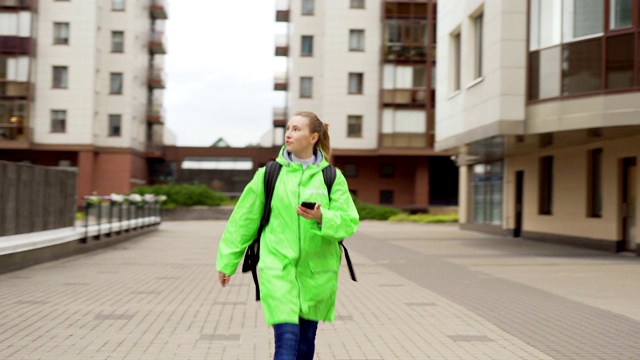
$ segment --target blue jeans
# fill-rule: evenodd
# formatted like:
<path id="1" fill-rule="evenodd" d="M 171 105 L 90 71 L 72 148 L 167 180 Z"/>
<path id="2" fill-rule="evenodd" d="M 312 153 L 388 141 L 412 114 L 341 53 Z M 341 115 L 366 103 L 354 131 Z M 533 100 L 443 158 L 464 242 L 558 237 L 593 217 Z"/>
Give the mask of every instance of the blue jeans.
<path id="1" fill-rule="evenodd" d="M 286 323 L 274 325 L 275 345 L 275 351 L 274 360 L 312 360 L 314 356 L 315 346 L 315 339 L 318 323 L 317 321 L 312 321 L 299 318 L 299 324 Z"/>

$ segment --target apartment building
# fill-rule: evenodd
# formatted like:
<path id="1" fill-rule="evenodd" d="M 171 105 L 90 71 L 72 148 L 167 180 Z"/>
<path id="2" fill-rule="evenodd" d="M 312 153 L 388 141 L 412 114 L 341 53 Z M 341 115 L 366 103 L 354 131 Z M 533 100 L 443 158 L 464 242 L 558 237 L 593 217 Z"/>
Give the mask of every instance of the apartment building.
<path id="1" fill-rule="evenodd" d="M 434 134 L 434 109 L 435 33 L 436 1 L 417 1 L 343 0 L 335 1 L 292 0 L 277 2 L 276 20 L 287 24 L 287 33 L 276 36 L 276 56 L 287 56 L 287 72 L 276 74 L 274 89 L 288 92 L 286 108 L 274 110 L 274 126 L 278 139 L 282 136 L 288 118 L 298 111 L 312 111 L 329 124 L 333 151 L 332 162 L 341 169 L 347 178 L 352 192 L 362 201 L 418 210 L 431 209 L 440 205 L 457 205 L 457 169 L 447 154 L 436 153 L 433 148 Z"/>
<path id="2" fill-rule="evenodd" d="M 0 0 L 0 159 L 41 165 L 73 167 L 78 169 L 78 195 L 82 197 L 95 191 L 102 194 L 113 192 L 128 193 L 135 185 L 147 183 L 150 171 L 162 155 L 163 132 L 162 91 L 164 87 L 163 56 L 166 52 L 163 31 L 167 13 L 165 1 L 159 0 L 134 1 L 130 0 Z"/>
<path id="3" fill-rule="evenodd" d="M 436 150 L 456 151 L 460 177 L 460 214 L 462 227 L 552 242 L 572 244 L 615 252 L 625 251 L 638 252 L 639 227 L 638 194 L 640 187 L 637 162 L 640 152 L 640 85 L 639 72 L 640 6 L 638 1 L 628 0 L 467 0 L 440 3 L 438 14 L 438 41 L 436 99 Z"/>

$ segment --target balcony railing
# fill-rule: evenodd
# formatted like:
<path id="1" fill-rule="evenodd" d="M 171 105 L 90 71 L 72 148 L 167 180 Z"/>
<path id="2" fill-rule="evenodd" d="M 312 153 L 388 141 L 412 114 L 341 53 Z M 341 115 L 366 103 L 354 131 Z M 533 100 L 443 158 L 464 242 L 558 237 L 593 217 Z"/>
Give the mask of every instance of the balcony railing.
<path id="1" fill-rule="evenodd" d="M 395 104 L 418 105 L 422 105 L 426 104 L 427 96 L 427 89 L 423 88 L 419 89 L 397 89 L 383 90 L 383 104 Z"/>
<path id="2" fill-rule="evenodd" d="M 164 38 L 164 34 L 165 33 L 161 32 L 154 31 L 150 33 L 149 40 L 149 49 L 152 54 L 166 54 L 165 43 Z"/>
<path id="3" fill-rule="evenodd" d="M 276 0 L 276 21 L 279 22 L 289 22 L 289 1 L 287 0 Z"/>
<path id="4" fill-rule="evenodd" d="M 281 73 L 276 73 L 274 79 L 274 90 L 279 91 L 287 91 L 288 89 L 288 79 L 286 71 Z"/>
<path id="5" fill-rule="evenodd" d="M 401 60 L 418 61 L 422 61 L 426 60 L 427 52 L 427 46 L 417 45 L 391 44 L 386 44 L 384 48 L 384 52 L 385 60 Z"/>
<path id="6" fill-rule="evenodd" d="M 164 89 L 165 87 L 165 75 L 163 69 L 157 68 L 153 68 L 149 70 L 148 82 L 148 86 L 151 88 L 156 89 Z"/>
<path id="7" fill-rule="evenodd" d="M 162 124 L 164 119 L 164 109 L 161 104 L 153 104 L 148 107 L 147 116 L 147 121 L 150 123 L 158 123 Z"/>
<path id="8" fill-rule="evenodd" d="M 151 18 L 155 20 L 164 20 L 168 19 L 166 2 L 163 0 L 151 0 L 150 11 Z"/>
<path id="9" fill-rule="evenodd" d="M 0 123 L 0 144 L 4 141 L 22 141 L 26 140 L 26 136 L 25 131 L 26 130 L 25 126 L 21 124 L 16 122 L 17 123 Z"/>
<path id="10" fill-rule="evenodd" d="M 10 100 L 27 99 L 29 94 L 29 83 L 27 82 L 4 81 L 0 81 L 0 100 Z"/>
<path id="11" fill-rule="evenodd" d="M 278 127 L 282 127 L 282 128 L 286 127 L 287 117 L 287 109 L 285 108 L 274 108 L 273 111 L 273 126 L 277 128 Z"/>
<path id="12" fill-rule="evenodd" d="M 289 49 L 288 36 L 289 35 L 278 34 L 280 35 L 276 35 L 275 40 L 275 55 L 278 56 L 288 56 Z"/>
<path id="13" fill-rule="evenodd" d="M 15 8 L 30 9 L 33 5 L 33 1 L 35 0 L 0 0 L 0 8 Z"/>
<path id="14" fill-rule="evenodd" d="M 8 36 L 0 36 L 0 54 L 19 54 L 24 55 L 29 54 L 32 46 L 32 39 L 28 37 Z"/>

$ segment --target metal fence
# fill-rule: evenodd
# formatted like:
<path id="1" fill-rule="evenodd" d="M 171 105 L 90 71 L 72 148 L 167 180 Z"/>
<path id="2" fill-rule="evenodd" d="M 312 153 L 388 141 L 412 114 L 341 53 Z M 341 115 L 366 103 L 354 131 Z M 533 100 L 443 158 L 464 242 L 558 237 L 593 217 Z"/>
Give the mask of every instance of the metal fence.
<path id="1" fill-rule="evenodd" d="M 66 169 L 0 161 L 0 236 L 13 235 L 69 227 L 74 225 L 75 217 L 77 173 L 76 169 Z"/>
<path id="2" fill-rule="evenodd" d="M 162 216 L 161 204 L 158 202 L 141 202 L 137 203 L 125 202 L 114 202 L 109 200 L 109 197 L 99 197 L 109 202 L 97 204 L 87 201 L 84 207 L 84 218 L 79 225 L 84 227 L 84 241 L 90 238 L 97 239 L 121 234 L 159 224 Z"/>

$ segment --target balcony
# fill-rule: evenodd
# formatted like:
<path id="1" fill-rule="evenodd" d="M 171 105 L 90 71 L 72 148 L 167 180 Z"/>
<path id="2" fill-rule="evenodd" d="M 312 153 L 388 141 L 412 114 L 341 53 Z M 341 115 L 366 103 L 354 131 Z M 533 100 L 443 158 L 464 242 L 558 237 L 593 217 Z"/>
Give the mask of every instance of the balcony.
<path id="1" fill-rule="evenodd" d="M 0 143 L 2 148 L 2 145 L 7 145 L 3 142 L 22 142 L 26 141 L 26 133 L 27 129 L 23 122 L 22 118 L 12 117 L 11 122 L 7 123 L 0 123 Z"/>
<path id="2" fill-rule="evenodd" d="M 273 127 L 276 128 L 282 128 L 286 127 L 287 119 L 287 109 L 285 108 L 274 108 L 273 111 Z"/>
<path id="3" fill-rule="evenodd" d="M 288 56 L 289 52 L 289 50 L 288 35 L 276 35 L 275 40 L 275 56 Z"/>
<path id="4" fill-rule="evenodd" d="M 34 0 L 0 0 L 0 9 L 4 8 L 15 9 L 28 9 L 32 8 Z"/>
<path id="5" fill-rule="evenodd" d="M 427 50 L 426 46 L 422 45 L 409 45 L 398 43 L 389 43 L 384 46 L 384 59 L 388 61 L 425 61 L 427 56 Z"/>
<path id="6" fill-rule="evenodd" d="M 163 69 L 159 68 L 151 68 L 149 71 L 148 82 L 148 86 L 152 89 L 164 89 L 165 85 L 164 81 L 165 77 Z"/>
<path id="7" fill-rule="evenodd" d="M 167 10 L 166 4 L 164 0 L 151 0 L 150 11 L 151 18 L 155 20 L 164 20 L 168 19 Z"/>
<path id="8" fill-rule="evenodd" d="M 276 73 L 274 79 L 274 90 L 279 91 L 287 91 L 288 89 L 288 80 L 287 73 L 285 72 L 279 72 L 281 73 Z"/>
<path id="9" fill-rule="evenodd" d="M 289 8 L 289 4 L 287 0 L 277 0 L 276 3 L 276 22 L 289 22 L 289 15 L 290 11 Z"/>
<path id="10" fill-rule="evenodd" d="M 383 103 L 386 105 L 425 105 L 427 98 L 427 89 L 423 88 L 418 89 L 387 89 L 383 90 Z"/>
<path id="11" fill-rule="evenodd" d="M 29 54 L 33 43 L 32 39 L 28 37 L 8 36 L 0 36 L 0 54 L 19 55 L 25 55 Z"/>
<path id="12" fill-rule="evenodd" d="M 147 122 L 151 124 L 163 124 L 164 117 L 164 109 L 161 104 L 153 104 L 148 106 L 147 115 Z"/>
<path id="13" fill-rule="evenodd" d="M 26 100 L 29 95 L 29 83 L 27 82 L 3 81 L 0 81 L 0 100 Z"/>
<path id="14" fill-rule="evenodd" d="M 149 50 L 151 54 L 166 54 L 165 43 L 164 38 L 164 34 L 165 33 L 161 32 L 154 31 L 150 33 L 149 40 Z"/>

